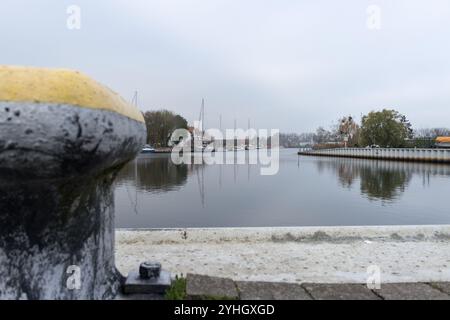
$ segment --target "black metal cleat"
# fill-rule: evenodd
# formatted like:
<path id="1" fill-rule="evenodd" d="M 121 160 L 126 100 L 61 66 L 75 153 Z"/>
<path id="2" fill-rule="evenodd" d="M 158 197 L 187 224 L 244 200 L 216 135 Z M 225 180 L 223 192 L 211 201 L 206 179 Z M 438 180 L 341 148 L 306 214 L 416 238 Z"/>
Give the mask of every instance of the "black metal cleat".
<path id="1" fill-rule="evenodd" d="M 158 262 L 145 262 L 140 265 L 139 269 L 139 273 L 135 271 L 131 271 L 126 279 L 123 289 L 124 294 L 162 294 L 170 287 L 171 283 L 171 276 L 170 272 L 161 269 L 161 264 Z"/>
<path id="2" fill-rule="evenodd" d="M 158 262 L 147 262 L 149 261 L 141 263 L 141 264 L 139 268 L 139 272 L 141 280 L 142 279 L 146 279 L 157 278 L 160 276 L 161 268 L 161 264 Z"/>

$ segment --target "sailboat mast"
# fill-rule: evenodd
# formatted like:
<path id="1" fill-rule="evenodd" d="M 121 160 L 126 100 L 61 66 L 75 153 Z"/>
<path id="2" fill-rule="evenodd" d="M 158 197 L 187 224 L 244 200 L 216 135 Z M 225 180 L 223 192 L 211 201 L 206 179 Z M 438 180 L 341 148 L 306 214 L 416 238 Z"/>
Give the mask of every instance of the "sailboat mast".
<path id="1" fill-rule="evenodd" d="M 204 127 L 205 129 L 204 120 L 205 104 L 204 97 L 202 100 L 201 115 L 202 130 L 202 134 L 204 134 Z"/>
<path id="2" fill-rule="evenodd" d="M 131 103 L 135 106 L 138 107 L 138 91 L 135 91 L 133 96 L 132 101 Z"/>

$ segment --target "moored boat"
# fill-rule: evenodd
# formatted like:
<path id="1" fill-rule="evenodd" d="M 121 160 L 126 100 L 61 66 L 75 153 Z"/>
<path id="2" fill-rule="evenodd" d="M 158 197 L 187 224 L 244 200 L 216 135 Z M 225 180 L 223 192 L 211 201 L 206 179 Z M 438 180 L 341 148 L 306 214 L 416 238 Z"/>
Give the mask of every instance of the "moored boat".
<path id="1" fill-rule="evenodd" d="M 149 145 L 146 145 L 142 148 L 141 153 L 141 154 L 145 154 L 154 153 L 156 152 L 154 148 Z"/>

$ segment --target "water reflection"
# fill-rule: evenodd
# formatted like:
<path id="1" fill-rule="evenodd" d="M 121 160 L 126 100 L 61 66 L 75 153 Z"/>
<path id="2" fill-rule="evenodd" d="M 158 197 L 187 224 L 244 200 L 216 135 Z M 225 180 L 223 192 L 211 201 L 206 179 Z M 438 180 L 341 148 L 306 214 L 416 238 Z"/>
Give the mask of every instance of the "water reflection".
<path id="1" fill-rule="evenodd" d="M 325 166 L 336 172 L 340 184 L 345 188 L 352 188 L 355 183 L 359 183 L 360 187 L 361 193 L 371 200 L 380 200 L 387 201 L 394 200 L 400 197 L 405 190 L 412 177 L 412 173 L 408 169 L 408 165 L 399 166 L 398 163 L 356 159 L 340 158 L 328 158 L 330 159 L 317 161 L 318 170 L 322 171 Z"/>
<path id="2" fill-rule="evenodd" d="M 403 171 L 381 170 L 366 167 L 361 170 L 361 192 L 367 195 L 369 199 L 393 200 L 399 197 L 404 192 L 407 185 L 411 179 L 411 174 L 407 172 Z"/>
<path id="3" fill-rule="evenodd" d="M 128 184 L 132 183 L 139 191 L 154 193 L 172 191 L 186 184 L 188 175 L 195 169 L 184 164 L 178 165 L 173 164 L 169 157 L 166 155 L 155 155 L 151 156 L 140 156 L 134 161 L 127 164 L 119 174 L 116 180 L 116 184 Z"/>
<path id="4" fill-rule="evenodd" d="M 430 183 L 430 176 L 450 176 L 450 167 L 446 165 L 420 163 L 373 160 L 345 158 L 317 158 L 316 163 L 318 172 L 323 172 L 326 168 L 336 173 L 339 182 L 342 187 L 350 189 L 359 182 L 360 192 L 370 200 L 394 201 L 401 197 L 408 187 L 414 174 L 422 177 L 423 186 Z"/>
<path id="5" fill-rule="evenodd" d="M 231 165 L 176 165 L 171 162 L 170 155 L 140 157 L 126 166 L 118 176 L 115 192 L 116 214 L 116 226 L 128 228 L 235 227 L 301 226 L 428 224 L 441 224 L 450 223 L 450 214 L 447 201 L 450 179 L 450 165 L 367 160 L 365 159 L 298 157 L 295 150 L 283 150 L 280 154 L 280 172 L 273 176 L 260 176 L 260 165 Z"/>

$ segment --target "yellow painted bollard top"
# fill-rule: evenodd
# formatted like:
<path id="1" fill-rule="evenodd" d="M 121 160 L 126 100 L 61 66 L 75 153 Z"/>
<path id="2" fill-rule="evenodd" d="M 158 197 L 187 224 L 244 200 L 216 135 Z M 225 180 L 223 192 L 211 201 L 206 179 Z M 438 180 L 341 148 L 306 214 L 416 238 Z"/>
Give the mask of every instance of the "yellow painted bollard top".
<path id="1" fill-rule="evenodd" d="M 79 107 L 112 111 L 139 122 L 144 122 L 143 116 L 139 110 L 127 102 L 116 93 L 85 75 L 79 72 L 65 69 L 53 69 L 29 67 L 11 66 L 0 66 L 0 101 L 17 102 L 54 103 L 74 105 Z"/>

